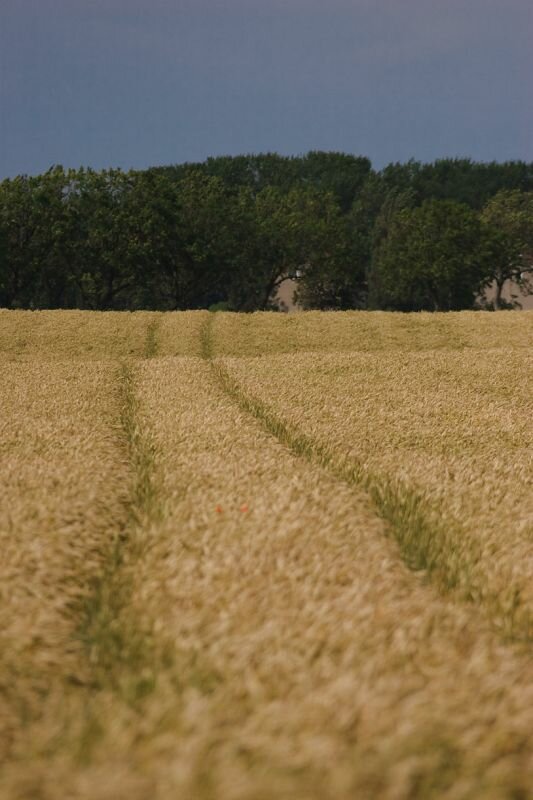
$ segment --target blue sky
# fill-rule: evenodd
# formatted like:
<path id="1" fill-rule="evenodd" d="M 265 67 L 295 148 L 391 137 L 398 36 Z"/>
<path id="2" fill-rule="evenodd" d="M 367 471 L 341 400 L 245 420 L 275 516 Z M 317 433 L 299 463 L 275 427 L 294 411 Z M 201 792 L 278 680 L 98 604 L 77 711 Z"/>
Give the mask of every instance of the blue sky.
<path id="1" fill-rule="evenodd" d="M 0 177 L 45 171 L 50 165 L 135 168 L 203 159 L 210 155 L 273 151 L 293 155 L 313 149 L 338 150 L 369 156 L 376 167 L 398 160 L 467 156 L 480 160 L 533 159 L 533 3 L 529 0 L 232 0 L 0 0 Z"/>

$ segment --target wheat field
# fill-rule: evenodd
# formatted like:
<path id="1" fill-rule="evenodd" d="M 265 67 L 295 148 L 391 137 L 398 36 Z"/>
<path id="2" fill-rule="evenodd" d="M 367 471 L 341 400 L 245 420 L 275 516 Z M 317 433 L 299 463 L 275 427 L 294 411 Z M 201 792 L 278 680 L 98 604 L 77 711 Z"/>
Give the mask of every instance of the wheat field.
<path id="1" fill-rule="evenodd" d="M 447 799 L 528 800 L 533 782 L 532 544 L 533 540 L 533 313 L 388 314 L 384 312 L 307 312 L 298 314 L 25 312 L 0 310 L 0 797 L 10 800 L 250 800 Z"/>

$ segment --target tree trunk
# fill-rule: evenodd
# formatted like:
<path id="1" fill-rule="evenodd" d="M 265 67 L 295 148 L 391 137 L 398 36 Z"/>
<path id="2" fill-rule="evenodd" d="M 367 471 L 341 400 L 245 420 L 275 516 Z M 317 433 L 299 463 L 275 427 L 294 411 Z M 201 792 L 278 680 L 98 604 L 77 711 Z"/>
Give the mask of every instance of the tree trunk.
<path id="1" fill-rule="evenodd" d="M 496 279 L 496 290 L 493 303 L 494 310 L 501 310 L 502 289 L 503 290 L 504 281 Z"/>
<path id="2" fill-rule="evenodd" d="M 267 307 L 271 296 L 275 290 L 280 284 L 284 278 L 282 273 L 277 272 L 275 276 L 271 277 L 268 283 L 265 291 L 263 297 L 263 301 L 261 306 L 261 310 L 265 310 Z"/>

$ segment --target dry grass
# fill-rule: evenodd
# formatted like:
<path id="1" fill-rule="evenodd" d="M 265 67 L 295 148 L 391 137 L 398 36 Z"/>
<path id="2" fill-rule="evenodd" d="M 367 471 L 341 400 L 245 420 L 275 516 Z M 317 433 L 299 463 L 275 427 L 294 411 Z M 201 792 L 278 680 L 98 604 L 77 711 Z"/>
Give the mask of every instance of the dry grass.
<path id="1" fill-rule="evenodd" d="M 490 502 L 497 482 L 510 493 L 509 469 L 527 481 L 524 442 L 527 424 L 516 426 L 529 401 L 522 375 L 525 337 L 520 320 L 500 379 L 478 391 L 493 353 L 481 358 L 486 315 L 455 316 L 465 347 L 459 352 L 425 352 L 419 334 L 410 355 L 408 318 L 382 316 L 390 345 L 379 354 L 357 352 L 353 341 L 372 343 L 349 329 L 357 315 L 301 315 L 298 347 L 306 337 L 325 353 L 211 361 L 211 353 L 290 349 L 285 317 L 193 314 L 133 315 L 136 361 L 112 362 L 130 352 L 125 339 L 111 344 L 108 364 L 88 364 L 87 338 L 74 338 L 67 349 L 73 363 L 4 365 L 13 382 L 3 398 L 9 502 L 24 510 L 10 529 L 0 522 L 11 557 L 0 620 L 15 619 L 8 644 L 19 648 L 17 660 L 0 660 L 0 684 L 9 687 L 9 746 L 4 748 L 3 791 L 8 800 L 131 800 L 158 799 L 229 800 L 383 798 L 526 799 L 532 782 L 533 677 L 527 645 L 498 636 L 482 590 L 467 603 L 406 566 L 408 555 L 387 535 L 399 519 L 387 514 L 363 474 L 385 476 L 391 486 L 398 477 L 422 494 L 428 508 L 446 507 L 446 519 L 472 520 L 476 490 Z M 490 572 L 480 528 L 468 527 L 464 543 L 446 539 L 437 559 L 475 564 L 476 579 L 504 597 L 503 573 L 515 559 L 514 581 L 526 577 L 521 557 L 527 529 L 507 509 L 497 525 L 482 524 L 498 557 Z M 471 418 L 491 421 L 499 411 L 499 434 L 478 448 Z M 111 320 L 96 314 L 103 331 L 93 353 L 107 347 Z M 37 467 L 41 440 L 50 482 Z M 37 340 L 35 359 L 55 360 Z M 508 326 L 522 314 L 490 316 Z M 35 577 L 35 591 L 26 600 L 20 590 Z M 68 511 L 78 523 L 71 529 L 59 522 Z M 444 465 L 464 478 L 439 477 Z M 21 359 L 13 344 L 6 360 Z M 19 484 L 12 476 L 19 470 L 28 477 Z"/>

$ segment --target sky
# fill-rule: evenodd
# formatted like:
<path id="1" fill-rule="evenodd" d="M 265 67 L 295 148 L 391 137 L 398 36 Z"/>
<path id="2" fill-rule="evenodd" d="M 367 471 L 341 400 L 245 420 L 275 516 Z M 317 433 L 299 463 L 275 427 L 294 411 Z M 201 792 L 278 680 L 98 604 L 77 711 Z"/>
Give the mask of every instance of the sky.
<path id="1" fill-rule="evenodd" d="M 37 174 L 53 165 L 134 168 L 199 160 L 218 155 L 267 152 L 295 155 L 312 150 L 340 151 L 369 157 L 378 169 L 390 162 L 464 156 L 483 161 L 518 159 L 533 161 L 533 0 L 0 0 L 0 179 L 22 173 Z"/>

